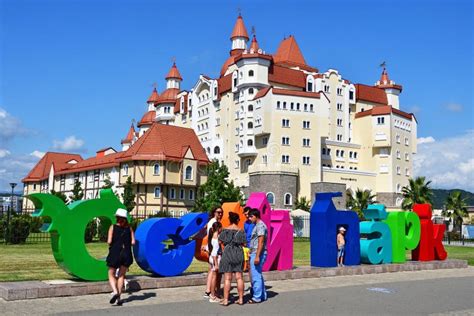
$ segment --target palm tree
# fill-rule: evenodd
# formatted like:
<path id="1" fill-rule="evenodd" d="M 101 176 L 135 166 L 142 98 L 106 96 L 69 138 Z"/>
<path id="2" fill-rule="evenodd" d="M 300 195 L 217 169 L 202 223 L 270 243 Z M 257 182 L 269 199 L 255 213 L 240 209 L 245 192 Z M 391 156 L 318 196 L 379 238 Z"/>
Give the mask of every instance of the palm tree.
<path id="1" fill-rule="evenodd" d="M 296 200 L 295 205 L 294 203 L 294 208 L 295 210 L 298 209 L 308 212 L 310 211 L 310 201 L 308 201 L 306 197 L 303 196 Z"/>
<path id="2" fill-rule="evenodd" d="M 346 205 L 350 210 L 356 211 L 358 215 L 360 220 L 365 219 L 362 210 L 367 209 L 368 205 L 376 203 L 375 196 L 371 192 L 371 190 L 365 190 L 357 189 L 353 196 L 348 189 L 346 192 L 347 200 Z"/>
<path id="3" fill-rule="evenodd" d="M 460 191 L 453 191 L 447 196 L 445 204 L 445 208 L 442 212 L 442 216 L 450 218 L 450 222 L 452 220 L 454 226 L 459 225 L 460 237 L 462 236 L 462 229 L 463 217 L 468 217 L 466 198 L 463 198 Z"/>
<path id="4" fill-rule="evenodd" d="M 404 199 L 402 205 L 402 209 L 405 210 L 411 211 L 414 204 L 422 204 L 427 203 L 431 204 L 433 192 L 429 186 L 432 181 L 426 181 L 425 177 L 418 177 L 414 179 L 409 179 L 409 185 L 402 188 L 402 191 Z"/>

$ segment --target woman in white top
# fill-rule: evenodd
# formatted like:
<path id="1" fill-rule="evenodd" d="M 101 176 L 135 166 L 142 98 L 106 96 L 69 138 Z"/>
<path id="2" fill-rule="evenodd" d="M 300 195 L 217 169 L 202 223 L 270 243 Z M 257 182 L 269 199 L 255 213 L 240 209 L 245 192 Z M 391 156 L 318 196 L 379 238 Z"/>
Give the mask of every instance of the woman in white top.
<path id="1" fill-rule="evenodd" d="M 216 303 L 220 301 L 216 294 L 216 284 L 218 273 L 221 254 L 220 244 L 218 239 L 219 235 L 222 230 L 222 224 L 219 222 L 215 222 L 209 231 L 208 238 L 209 261 L 211 274 L 211 288 L 210 286 L 211 292 L 209 302 Z"/>
<path id="2" fill-rule="evenodd" d="M 207 236 L 209 236 L 209 232 L 212 226 L 215 222 L 220 222 L 223 216 L 223 211 L 221 207 L 217 207 L 212 210 L 212 211 L 210 215 L 211 217 L 207 225 Z M 206 292 L 205 290 L 204 297 L 204 298 L 209 300 L 212 289 L 211 290 L 212 275 L 211 271 L 209 268 L 206 288 Z M 204 246 L 200 249 L 207 252 L 210 254 L 210 253 L 208 249 L 209 242 L 208 244 Z M 218 279 L 216 282 L 220 289 L 220 277 L 218 274 Z"/>

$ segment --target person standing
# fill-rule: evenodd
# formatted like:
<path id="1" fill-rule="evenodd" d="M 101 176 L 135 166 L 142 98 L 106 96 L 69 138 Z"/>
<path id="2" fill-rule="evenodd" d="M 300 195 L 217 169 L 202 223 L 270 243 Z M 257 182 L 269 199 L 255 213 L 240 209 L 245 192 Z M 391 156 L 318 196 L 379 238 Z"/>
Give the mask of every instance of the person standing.
<path id="1" fill-rule="evenodd" d="M 120 297 L 124 283 L 125 275 L 127 270 L 133 262 L 132 250 L 131 248 L 135 243 L 135 238 L 134 233 L 128 222 L 128 212 L 124 209 L 117 209 L 115 215 L 117 224 L 111 225 L 109 229 L 107 242 L 109 246 L 109 253 L 106 260 L 107 266 L 109 267 L 108 272 L 109 283 L 113 291 L 110 301 L 110 305 L 116 302 L 120 307 L 123 303 Z M 116 270 L 119 269 L 118 277 L 116 277 Z"/>
<path id="2" fill-rule="evenodd" d="M 345 228 L 341 226 L 339 229 L 339 232 L 337 236 L 337 242 L 338 252 L 337 261 L 338 267 L 342 267 L 344 266 L 343 261 L 344 263 L 345 247 L 345 239 L 344 235 L 346 230 Z"/>
<path id="3" fill-rule="evenodd" d="M 235 276 L 237 283 L 238 297 L 239 295 L 238 304 L 243 306 L 244 283 L 242 275 L 244 259 L 243 246 L 246 243 L 245 232 L 238 227 L 238 225 L 240 218 L 239 214 L 233 212 L 229 212 L 229 218 L 230 224 L 227 228 L 223 229 L 219 237 L 219 241 L 223 244 L 224 248 L 222 253 L 222 257 L 219 266 L 219 271 L 224 274 L 225 279 L 224 284 L 224 298 L 220 305 L 228 306 L 229 302 L 229 295 L 233 276 Z"/>
<path id="4" fill-rule="evenodd" d="M 214 223 L 219 222 L 221 222 L 223 214 L 223 211 L 221 207 L 215 207 L 211 212 L 209 221 L 206 228 L 207 232 L 206 236 L 209 236 L 209 233 Z M 206 290 L 203 296 L 206 299 L 210 299 L 210 296 L 212 291 L 211 286 L 213 275 L 213 273 L 211 269 L 211 266 L 209 266 L 206 286 Z M 221 278 L 219 273 L 217 273 L 216 282 L 217 290 L 216 288 L 215 293 L 217 293 L 220 287 L 221 282 Z M 202 246 L 202 250 L 208 252 L 210 258 L 210 253 L 208 247 L 208 245 Z"/>
<path id="5" fill-rule="evenodd" d="M 252 284 L 252 290 L 253 294 L 251 299 L 249 301 L 250 304 L 264 302 L 267 298 L 267 292 L 266 292 L 262 269 L 267 257 L 267 242 L 268 232 L 267 227 L 261 219 L 260 211 L 257 209 L 252 209 L 249 213 L 249 218 L 255 225 L 252 232 L 250 244 L 250 268 Z"/>
<path id="6" fill-rule="evenodd" d="M 211 288 L 210 286 L 211 292 L 209 302 L 213 303 L 220 302 L 220 301 L 217 295 L 217 286 L 216 284 L 219 273 L 219 263 L 221 259 L 221 255 L 220 246 L 218 238 L 222 230 L 222 224 L 216 220 L 212 226 L 209 232 L 208 239 L 209 261 L 212 276 L 211 281 Z"/>
<path id="7" fill-rule="evenodd" d="M 249 218 L 249 213 L 252 208 L 248 206 L 247 205 L 244 209 L 244 214 L 247 219 L 244 224 L 244 229 L 246 236 L 246 242 L 247 240 L 246 247 L 247 249 L 244 248 L 244 251 L 247 251 L 246 258 L 245 260 L 249 260 L 249 258 L 247 258 L 249 250 L 252 233 L 253 229 L 255 225 Z M 249 262 L 246 261 L 246 268 L 248 269 L 248 273 L 250 282 L 250 285 L 252 282 L 251 273 L 250 271 Z M 253 293 L 251 285 L 249 288 L 250 292 L 251 296 Z"/>

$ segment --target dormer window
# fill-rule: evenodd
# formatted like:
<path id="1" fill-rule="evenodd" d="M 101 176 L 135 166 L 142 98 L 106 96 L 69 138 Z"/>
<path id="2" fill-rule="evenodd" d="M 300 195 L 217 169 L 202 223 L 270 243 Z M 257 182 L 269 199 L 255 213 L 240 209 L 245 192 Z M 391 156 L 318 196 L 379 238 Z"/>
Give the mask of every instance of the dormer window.
<path id="1" fill-rule="evenodd" d="M 248 75 L 249 77 L 253 77 L 254 75 L 254 71 L 253 70 L 249 70 Z"/>

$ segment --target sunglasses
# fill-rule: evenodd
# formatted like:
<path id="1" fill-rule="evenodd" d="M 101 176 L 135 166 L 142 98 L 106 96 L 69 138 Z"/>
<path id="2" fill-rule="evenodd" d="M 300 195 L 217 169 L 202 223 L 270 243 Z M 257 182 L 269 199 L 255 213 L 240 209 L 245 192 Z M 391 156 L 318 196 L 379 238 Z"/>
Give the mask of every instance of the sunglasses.
<path id="1" fill-rule="evenodd" d="M 223 214 L 223 212 L 215 212 L 218 214 Z"/>

